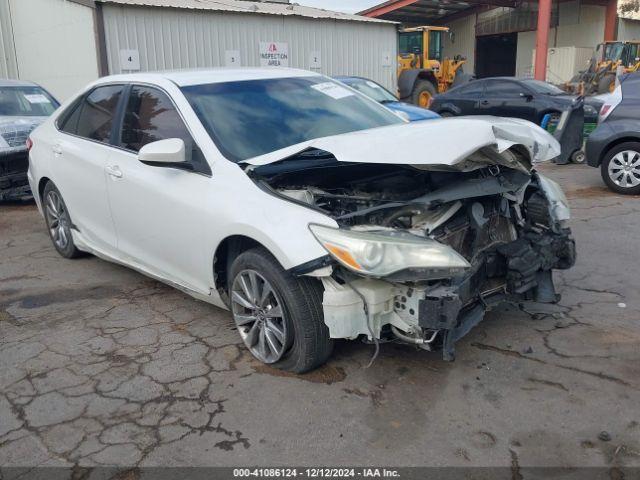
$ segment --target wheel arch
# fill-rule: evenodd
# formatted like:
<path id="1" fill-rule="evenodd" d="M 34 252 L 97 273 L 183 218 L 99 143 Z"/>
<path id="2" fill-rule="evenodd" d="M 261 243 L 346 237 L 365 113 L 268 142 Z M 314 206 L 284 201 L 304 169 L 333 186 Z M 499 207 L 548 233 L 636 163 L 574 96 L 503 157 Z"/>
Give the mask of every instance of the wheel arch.
<path id="1" fill-rule="evenodd" d="M 600 156 L 598 159 L 598 165 L 601 165 L 605 158 L 609 153 L 613 149 L 619 145 L 624 143 L 631 142 L 640 143 L 640 137 L 636 136 L 628 135 L 624 135 L 613 140 L 606 145 L 601 151 Z"/>
<path id="2" fill-rule="evenodd" d="M 248 250 L 259 247 L 263 248 L 272 255 L 275 260 L 282 266 L 276 255 L 265 245 L 257 240 L 246 235 L 239 234 L 235 234 L 226 237 L 220 242 L 215 250 L 212 263 L 213 273 L 213 283 L 214 287 L 224 302 L 228 305 L 227 284 L 227 275 L 234 259 L 239 255 Z"/>
<path id="3" fill-rule="evenodd" d="M 37 189 L 38 200 L 39 198 L 40 203 L 42 203 L 42 200 L 44 192 L 45 187 L 48 182 L 52 181 L 51 179 L 45 176 L 44 176 L 39 180 L 38 184 Z"/>
<path id="4" fill-rule="evenodd" d="M 434 86 L 437 93 L 437 80 L 434 73 L 431 69 L 414 69 L 412 70 L 406 70 L 401 73 L 398 79 L 398 87 L 400 100 L 407 99 L 413 92 L 414 87 L 417 80 L 422 79 L 430 81 Z"/>

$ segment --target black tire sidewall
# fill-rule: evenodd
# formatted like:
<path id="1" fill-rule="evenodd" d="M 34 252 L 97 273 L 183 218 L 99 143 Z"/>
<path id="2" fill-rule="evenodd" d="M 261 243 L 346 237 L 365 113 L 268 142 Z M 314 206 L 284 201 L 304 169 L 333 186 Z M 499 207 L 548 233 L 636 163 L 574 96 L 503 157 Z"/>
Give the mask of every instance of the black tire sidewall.
<path id="1" fill-rule="evenodd" d="M 280 360 L 270 365 L 280 369 L 301 373 L 313 369 L 325 362 L 332 350 L 332 343 L 329 338 L 328 329 L 324 323 L 323 318 L 318 319 L 316 315 L 309 315 L 308 308 L 321 308 L 321 296 L 299 294 L 301 288 L 320 287 L 316 279 L 298 278 L 283 269 L 274 257 L 265 248 L 256 248 L 244 252 L 233 261 L 229 274 L 228 286 L 231 290 L 235 278 L 241 271 L 249 269 L 257 271 L 269 282 L 281 301 L 289 337 L 293 332 L 293 338 L 286 339 L 290 347 Z M 314 353 L 309 351 L 309 342 L 310 334 L 320 338 L 311 338 L 311 343 L 320 346 L 319 351 Z M 319 306 L 306 304 L 306 302 L 320 302 Z M 320 330 L 322 334 L 317 335 L 316 330 Z"/>
<path id="2" fill-rule="evenodd" d="M 412 103 L 415 105 L 419 105 L 419 97 L 422 92 L 427 91 L 431 94 L 432 98 L 436 96 L 437 92 L 435 88 L 431 82 L 423 79 L 420 79 L 416 81 L 412 95 Z"/>
<path id="3" fill-rule="evenodd" d="M 48 195 L 52 191 L 56 192 L 62 202 L 69 225 L 73 225 L 68 208 L 61 193 L 52 181 L 48 181 L 43 190 L 42 202 L 42 206 L 48 233 L 52 243 L 57 252 L 62 256 L 69 259 L 79 257 L 80 252 L 75 245 L 70 229 L 69 241 L 65 249 L 61 249 L 55 242 L 51 234 L 48 217 L 46 213 L 46 206 Z"/>
<path id="4" fill-rule="evenodd" d="M 614 156 L 623 151 L 628 150 L 632 150 L 640 153 L 640 142 L 626 142 L 616 146 L 607 152 L 601 165 L 601 176 L 608 188 L 618 193 L 632 195 L 640 194 L 640 185 L 629 188 L 624 188 L 617 185 L 613 181 L 609 176 L 608 169 L 610 163 Z"/>

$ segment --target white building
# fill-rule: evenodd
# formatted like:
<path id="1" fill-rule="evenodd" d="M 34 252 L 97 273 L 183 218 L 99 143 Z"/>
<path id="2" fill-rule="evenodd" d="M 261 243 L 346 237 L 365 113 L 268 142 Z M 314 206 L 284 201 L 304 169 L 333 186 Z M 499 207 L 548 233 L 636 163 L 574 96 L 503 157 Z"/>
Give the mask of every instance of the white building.
<path id="1" fill-rule="evenodd" d="M 42 85 L 63 101 L 92 80 L 104 75 L 126 72 L 225 66 L 242 66 L 279 65 L 313 70 L 329 75 L 358 75 L 373 79 L 395 92 L 396 83 L 397 25 L 393 22 L 290 4 L 285 0 L 257 1 L 227 0 L 0 0 L 0 78 L 16 78 L 34 81 Z"/>

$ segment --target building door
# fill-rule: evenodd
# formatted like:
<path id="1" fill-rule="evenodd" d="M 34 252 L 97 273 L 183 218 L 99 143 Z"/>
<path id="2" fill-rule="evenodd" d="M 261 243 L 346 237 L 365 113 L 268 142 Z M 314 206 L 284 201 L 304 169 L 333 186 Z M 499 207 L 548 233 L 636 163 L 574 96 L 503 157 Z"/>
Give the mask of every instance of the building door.
<path id="1" fill-rule="evenodd" d="M 497 76 L 515 76 L 516 72 L 517 33 L 509 33 L 505 34 L 478 36 L 476 40 L 476 55 L 475 70 L 477 78 L 483 78 Z"/>

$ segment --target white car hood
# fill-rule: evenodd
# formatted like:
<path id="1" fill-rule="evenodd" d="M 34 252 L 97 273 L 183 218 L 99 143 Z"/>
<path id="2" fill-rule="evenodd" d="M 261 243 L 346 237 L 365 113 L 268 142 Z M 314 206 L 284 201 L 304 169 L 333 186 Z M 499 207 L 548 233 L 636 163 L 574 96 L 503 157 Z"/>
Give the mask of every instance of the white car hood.
<path id="1" fill-rule="evenodd" d="M 468 171 L 494 164 L 501 164 L 529 171 L 531 164 L 552 160 L 560 154 L 560 144 L 549 133 L 531 122 L 519 119 L 483 116 L 453 118 L 389 126 L 311 140 L 243 161 L 258 167 L 282 160 L 311 148 L 323 150 L 332 153 L 338 161 L 360 163 L 403 164 L 427 169 Z M 516 145 L 521 145 L 529 154 L 529 166 L 516 161 L 515 156 L 503 152 Z"/>

